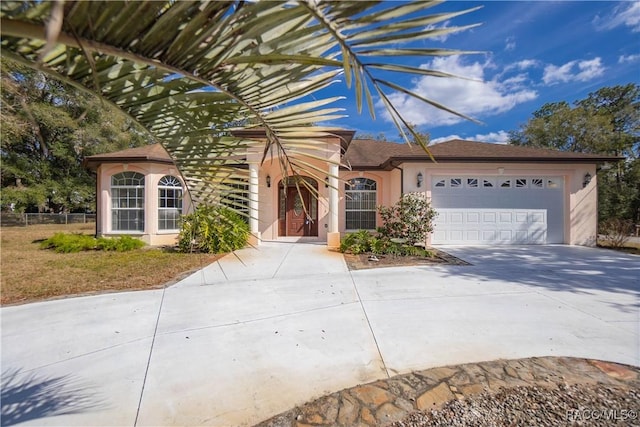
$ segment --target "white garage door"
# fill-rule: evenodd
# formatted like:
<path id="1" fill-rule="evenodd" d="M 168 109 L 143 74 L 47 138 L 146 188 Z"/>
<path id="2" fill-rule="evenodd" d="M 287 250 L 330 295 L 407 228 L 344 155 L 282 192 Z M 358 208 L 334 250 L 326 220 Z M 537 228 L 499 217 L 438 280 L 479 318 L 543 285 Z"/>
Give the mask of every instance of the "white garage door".
<path id="1" fill-rule="evenodd" d="M 533 244 L 560 243 L 564 242 L 563 199 L 563 177 L 557 177 L 450 176 L 437 176 L 432 178 L 432 204 L 438 213 L 434 225 L 432 244 Z"/>

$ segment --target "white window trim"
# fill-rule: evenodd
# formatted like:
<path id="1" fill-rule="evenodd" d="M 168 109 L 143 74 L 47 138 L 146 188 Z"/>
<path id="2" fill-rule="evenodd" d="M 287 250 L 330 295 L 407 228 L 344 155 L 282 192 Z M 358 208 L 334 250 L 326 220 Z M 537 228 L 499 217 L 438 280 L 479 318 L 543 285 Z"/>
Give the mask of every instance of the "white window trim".
<path id="1" fill-rule="evenodd" d="M 109 189 L 110 201 L 110 207 L 109 211 L 110 217 L 110 225 L 111 229 L 110 233 L 115 234 L 140 235 L 144 235 L 146 225 L 147 227 L 146 220 L 146 183 L 147 179 L 145 175 L 139 172 L 133 171 L 131 172 L 143 176 L 142 185 L 113 185 L 112 182 L 114 176 L 128 172 L 126 171 L 113 174 L 110 178 L 110 185 Z M 113 189 L 142 189 L 142 208 L 127 208 L 113 207 L 114 200 Z M 137 229 L 133 230 L 121 229 L 114 229 L 114 213 L 121 211 L 142 211 L 143 229 L 141 230 Z"/>
<path id="2" fill-rule="evenodd" d="M 161 224 L 160 211 L 171 211 L 178 210 L 181 216 L 184 212 L 184 207 L 183 203 L 184 197 L 184 187 L 182 181 L 178 178 L 172 175 L 164 175 L 158 182 L 157 188 L 158 206 L 157 210 L 158 214 L 157 219 L 158 223 L 157 226 L 158 229 L 157 234 L 174 234 L 180 231 L 180 227 L 169 229 L 161 228 Z M 160 207 L 160 199 L 161 201 L 160 192 L 161 189 L 170 190 L 174 190 L 179 189 L 181 193 L 180 202 L 181 205 L 180 208 L 166 208 Z M 161 185 L 161 181 L 167 177 L 173 178 L 178 185 Z"/>
<path id="3" fill-rule="evenodd" d="M 378 182 L 373 179 L 364 177 L 369 181 L 375 183 L 376 189 L 374 190 L 345 190 L 345 231 L 349 232 L 353 232 L 361 230 L 375 231 L 378 227 L 377 218 L 377 208 L 378 202 L 377 191 Z M 361 228 L 351 229 L 346 227 L 348 222 L 347 217 L 348 212 L 373 212 L 375 217 L 374 224 L 374 228 L 370 229 Z M 350 193 L 356 193 L 354 192 L 363 193 L 374 194 L 375 200 L 374 209 L 347 209 L 347 198 Z M 359 178 L 352 178 L 347 181 L 345 185 L 349 185 L 349 182 L 353 180 Z"/>

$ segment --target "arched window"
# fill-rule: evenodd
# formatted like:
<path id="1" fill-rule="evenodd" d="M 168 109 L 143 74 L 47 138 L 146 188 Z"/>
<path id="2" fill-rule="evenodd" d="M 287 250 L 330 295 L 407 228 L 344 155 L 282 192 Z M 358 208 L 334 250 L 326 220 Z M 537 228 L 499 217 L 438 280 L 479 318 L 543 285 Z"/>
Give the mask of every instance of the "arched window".
<path id="1" fill-rule="evenodd" d="M 346 230 L 376 230 L 376 205 L 377 197 L 376 193 L 377 187 L 376 181 L 366 178 L 355 178 L 348 181 L 345 185 L 345 194 L 346 204 L 345 208 L 346 216 Z"/>
<path id="2" fill-rule="evenodd" d="M 179 227 L 179 220 L 182 213 L 183 190 L 182 185 L 179 179 L 173 176 L 168 175 L 161 178 L 158 185 L 158 195 L 159 199 L 158 204 L 159 208 L 158 215 L 158 226 L 159 230 L 177 230 Z"/>
<path id="3" fill-rule="evenodd" d="M 136 172 L 122 172 L 111 176 L 112 224 L 112 231 L 129 231 L 144 232 L 144 196 L 145 176 Z"/>

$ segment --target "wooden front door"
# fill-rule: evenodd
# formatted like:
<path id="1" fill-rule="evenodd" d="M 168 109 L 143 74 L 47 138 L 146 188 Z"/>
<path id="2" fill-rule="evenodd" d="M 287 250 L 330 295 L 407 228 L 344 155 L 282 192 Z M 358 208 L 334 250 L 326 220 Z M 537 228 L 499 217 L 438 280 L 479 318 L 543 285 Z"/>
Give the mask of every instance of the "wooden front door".
<path id="1" fill-rule="evenodd" d="M 295 187 L 287 187 L 287 193 L 286 202 L 287 206 L 286 213 L 286 236 L 308 236 L 310 231 L 310 219 L 307 215 L 310 210 L 311 195 L 307 188 L 300 187 L 299 190 Z"/>

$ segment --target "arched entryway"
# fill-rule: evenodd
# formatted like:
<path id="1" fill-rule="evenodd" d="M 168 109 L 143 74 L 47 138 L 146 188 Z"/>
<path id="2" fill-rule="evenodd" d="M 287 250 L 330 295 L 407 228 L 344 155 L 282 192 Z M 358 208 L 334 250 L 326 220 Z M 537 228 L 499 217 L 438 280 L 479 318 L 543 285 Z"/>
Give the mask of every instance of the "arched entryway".
<path id="1" fill-rule="evenodd" d="M 278 195 L 279 199 L 278 216 L 278 225 L 279 236 L 318 236 L 318 201 L 314 194 L 317 194 L 318 186 L 317 181 L 308 177 L 291 177 L 280 181 Z M 298 185 L 295 184 L 298 179 Z"/>

